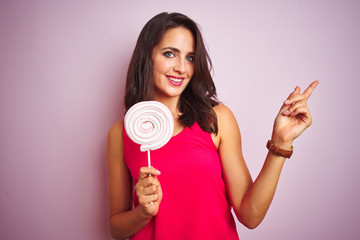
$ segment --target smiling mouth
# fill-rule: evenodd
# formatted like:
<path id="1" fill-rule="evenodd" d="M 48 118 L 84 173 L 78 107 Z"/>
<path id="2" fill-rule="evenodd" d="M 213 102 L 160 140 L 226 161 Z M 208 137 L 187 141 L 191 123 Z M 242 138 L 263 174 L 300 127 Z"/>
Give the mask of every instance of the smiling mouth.
<path id="1" fill-rule="evenodd" d="M 178 78 L 170 76 L 167 76 L 168 79 L 172 81 L 177 83 L 181 83 L 184 79 L 185 78 Z"/>

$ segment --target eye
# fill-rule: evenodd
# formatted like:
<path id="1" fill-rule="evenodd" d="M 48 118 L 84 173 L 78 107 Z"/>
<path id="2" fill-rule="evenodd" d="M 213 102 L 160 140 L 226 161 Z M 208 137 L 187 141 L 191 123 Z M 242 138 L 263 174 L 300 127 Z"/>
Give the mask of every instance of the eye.
<path id="1" fill-rule="evenodd" d="M 166 53 L 165 51 L 164 56 L 171 58 L 176 56 L 171 52 L 169 51 L 167 52 Z"/>
<path id="2" fill-rule="evenodd" d="M 186 59 L 187 61 L 192 62 L 194 61 L 194 56 L 187 56 Z"/>

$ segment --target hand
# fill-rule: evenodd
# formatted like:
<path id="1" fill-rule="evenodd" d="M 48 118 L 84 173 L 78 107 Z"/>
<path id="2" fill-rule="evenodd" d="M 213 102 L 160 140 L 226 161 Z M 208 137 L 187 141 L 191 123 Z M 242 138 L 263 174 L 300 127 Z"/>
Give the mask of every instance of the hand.
<path id="1" fill-rule="evenodd" d="M 136 183 L 135 188 L 136 194 L 139 201 L 139 206 L 144 214 L 149 217 L 155 216 L 158 212 L 159 207 L 162 197 L 162 192 L 160 184 L 157 178 L 157 176 L 161 174 L 158 170 L 152 167 L 141 167 L 140 170 L 138 182 Z"/>
<path id="2" fill-rule="evenodd" d="M 301 135 L 302 132 L 311 125 L 312 121 L 311 117 L 310 112 L 307 105 L 307 101 L 315 88 L 319 83 L 318 81 L 315 81 L 309 85 L 309 87 L 302 93 L 300 92 L 300 88 L 298 85 L 295 89 L 284 102 L 275 120 L 273 130 L 272 139 L 273 143 L 283 149 L 290 149 L 291 146 L 294 139 Z"/>

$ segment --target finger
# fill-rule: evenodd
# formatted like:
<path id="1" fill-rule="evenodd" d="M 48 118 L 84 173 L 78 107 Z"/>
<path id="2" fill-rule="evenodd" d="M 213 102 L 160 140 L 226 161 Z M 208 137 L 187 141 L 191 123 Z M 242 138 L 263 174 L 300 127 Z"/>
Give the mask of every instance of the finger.
<path id="1" fill-rule="evenodd" d="M 313 82 L 312 82 L 304 92 L 303 94 L 307 97 L 305 98 L 308 99 L 311 95 L 316 86 L 319 84 L 319 81 L 315 81 Z"/>
<path id="2" fill-rule="evenodd" d="M 300 107 L 296 109 L 291 114 L 292 118 L 293 117 L 301 116 L 301 120 L 306 123 L 306 124 L 310 126 L 312 121 L 310 113 L 307 107 Z"/>
<path id="3" fill-rule="evenodd" d="M 152 202 L 155 202 L 159 200 L 159 195 L 157 194 L 151 194 L 153 195 L 141 196 L 139 199 L 139 203 L 144 206 L 146 207 L 150 207 Z"/>
<path id="4" fill-rule="evenodd" d="M 305 106 L 301 106 L 299 107 L 298 107 L 291 112 L 290 116 L 295 116 L 299 114 L 305 114 L 305 115 L 309 112 L 307 107 Z"/>
<path id="5" fill-rule="evenodd" d="M 159 187 L 155 185 L 150 185 L 152 186 L 145 187 L 143 190 L 143 194 L 145 195 L 149 195 L 158 194 L 159 192 Z"/>
<path id="6" fill-rule="evenodd" d="M 135 186 L 135 190 L 139 193 L 143 192 L 144 189 L 150 186 L 153 186 L 160 187 L 160 183 L 157 178 L 156 176 L 152 176 L 144 178 L 139 178 Z"/>
<path id="7" fill-rule="evenodd" d="M 306 100 L 306 96 L 303 94 L 296 94 L 298 95 L 294 95 L 290 97 L 285 101 L 284 102 L 285 105 L 292 105 L 297 102 L 299 101 Z"/>
<path id="8" fill-rule="evenodd" d="M 306 108 L 307 104 L 307 103 L 305 99 L 300 100 L 302 101 L 293 102 L 295 103 L 290 106 L 284 111 L 283 110 L 283 115 L 290 115 L 293 111 L 294 113 L 294 110 L 300 107 L 304 107 L 305 106 Z"/>
<path id="9" fill-rule="evenodd" d="M 304 94 L 290 94 L 287 100 L 284 101 L 282 107 L 280 109 L 280 113 L 282 113 L 284 115 L 289 115 L 293 110 L 294 109 L 289 109 L 297 102 L 302 101 L 306 99 Z"/>
<path id="10" fill-rule="evenodd" d="M 300 93 L 300 88 L 301 87 L 297 86 L 296 87 L 294 90 L 294 92 L 293 90 L 287 98 L 288 99 L 291 97 Z M 285 105 L 286 100 L 284 103 Z"/>
<path id="11" fill-rule="evenodd" d="M 160 186 L 160 184 L 156 176 L 149 176 L 143 179 L 142 180 L 142 184 L 144 188 L 150 186 L 154 185 L 155 186 Z"/>
<path id="12" fill-rule="evenodd" d="M 150 175 L 157 176 L 161 174 L 162 173 L 158 170 L 152 167 L 141 167 L 140 170 L 139 178 L 145 178 L 149 176 Z"/>

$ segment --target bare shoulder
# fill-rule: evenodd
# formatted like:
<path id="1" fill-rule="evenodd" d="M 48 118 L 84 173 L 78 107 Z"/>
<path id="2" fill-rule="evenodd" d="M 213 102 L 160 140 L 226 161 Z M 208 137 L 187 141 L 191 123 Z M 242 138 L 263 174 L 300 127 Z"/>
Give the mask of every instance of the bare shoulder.
<path id="1" fill-rule="evenodd" d="M 112 139 L 117 139 L 121 137 L 122 137 L 123 120 L 120 120 L 118 121 L 111 126 L 109 130 L 108 135 L 109 140 Z"/>
<path id="2" fill-rule="evenodd" d="M 122 154 L 123 148 L 123 139 L 122 132 L 123 124 L 123 120 L 119 120 L 114 124 L 111 127 L 108 132 L 107 146 L 108 160 L 112 160 L 114 159 L 116 160 L 120 158 Z"/>
<path id="3" fill-rule="evenodd" d="M 230 108 L 223 104 L 220 104 L 216 106 L 212 109 L 214 110 L 216 114 L 218 119 L 219 129 L 220 129 L 233 124 L 236 123 L 236 120 L 234 115 Z"/>
<path id="4" fill-rule="evenodd" d="M 237 123 L 234 115 L 232 111 L 226 105 L 222 104 L 219 104 L 212 109 L 215 111 L 217 117 L 218 127 L 218 135 L 212 134 L 212 138 L 215 145 L 219 150 L 222 141 L 223 143 L 224 141 L 229 135 L 229 133 L 234 133 L 234 129 L 238 129 Z"/>

